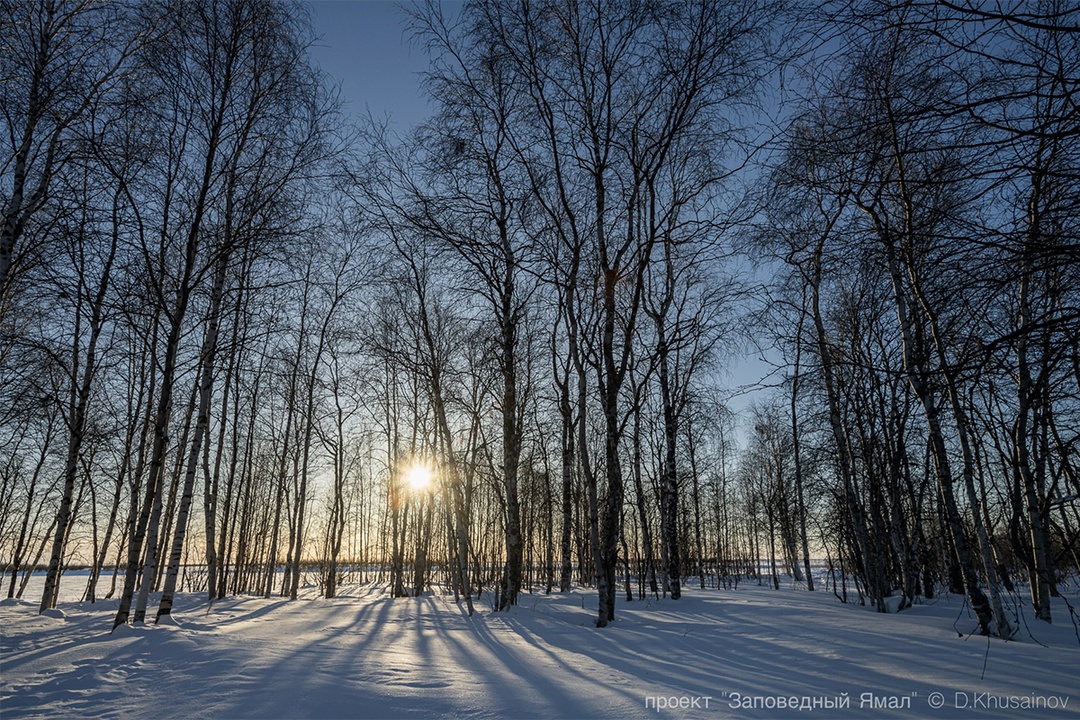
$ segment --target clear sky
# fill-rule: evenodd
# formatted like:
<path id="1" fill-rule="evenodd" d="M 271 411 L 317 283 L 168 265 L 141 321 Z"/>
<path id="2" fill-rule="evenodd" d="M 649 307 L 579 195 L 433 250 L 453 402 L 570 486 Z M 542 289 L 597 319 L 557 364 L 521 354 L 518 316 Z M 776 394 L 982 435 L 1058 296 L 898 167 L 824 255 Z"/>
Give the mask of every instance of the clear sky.
<path id="1" fill-rule="evenodd" d="M 313 29 L 318 38 L 311 50 L 314 60 L 340 85 L 346 113 L 359 116 L 370 112 L 377 120 L 389 116 L 396 131 L 403 132 L 426 118 L 429 110 L 420 90 L 420 74 L 428 67 L 424 48 L 412 46 L 402 10 L 403 3 L 389 0 L 309 0 Z M 729 380 L 732 397 L 729 404 L 734 409 L 744 408 L 751 397 L 739 391 L 769 375 L 771 368 L 752 354 L 731 359 Z M 445 2 L 444 5 L 460 5 L 460 2 Z"/>
<path id="2" fill-rule="evenodd" d="M 420 93 L 418 73 L 424 70 L 427 64 L 424 49 L 411 45 L 400 3 L 383 0 L 313 0 L 309 3 L 314 31 L 318 37 L 311 52 L 316 62 L 341 85 L 342 96 L 349 114 L 362 115 L 369 112 L 376 118 L 391 117 L 396 130 L 403 131 L 425 118 L 427 106 Z"/>

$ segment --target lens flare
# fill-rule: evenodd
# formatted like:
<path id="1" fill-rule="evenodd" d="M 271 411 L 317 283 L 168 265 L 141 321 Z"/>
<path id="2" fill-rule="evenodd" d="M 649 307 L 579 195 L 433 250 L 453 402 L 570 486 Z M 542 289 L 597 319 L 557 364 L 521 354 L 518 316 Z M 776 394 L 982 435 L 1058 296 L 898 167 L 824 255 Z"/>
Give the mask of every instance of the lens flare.
<path id="1" fill-rule="evenodd" d="M 431 486 L 432 480 L 432 473 L 428 468 L 420 465 L 417 465 L 410 468 L 406 474 L 406 481 L 410 489 L 414 492 L 421 492 L 426 490 Z"/>

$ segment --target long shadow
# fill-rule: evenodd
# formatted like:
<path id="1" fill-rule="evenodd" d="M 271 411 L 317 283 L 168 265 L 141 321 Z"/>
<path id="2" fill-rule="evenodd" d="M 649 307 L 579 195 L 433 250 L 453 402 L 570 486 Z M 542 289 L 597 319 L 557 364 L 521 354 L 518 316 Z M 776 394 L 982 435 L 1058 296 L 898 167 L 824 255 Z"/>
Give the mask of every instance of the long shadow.
<path id="1" fill-rule="evenodd" d="M 207 616 L 194 610 L 179 614 L 181 627 L 131 631 L 119 637 L 91 631 L 106 613 L 81 610 L 51 628 L 44 621 L 4 641 L 4 690 L 4 718 L 31 715 L 121 717 L 125 714 L 220 717 L 599 717 L 657 714 L 643 704 L 650 695 L 713 697 L 710 711 L 675 713 L 680 717 L 709 716 L 776 717 L 776 711 L 727 707 L 732 696 L 833 696 L 847 691 L 856 717 L 861 693 L 890 696 L 919 693 L 910 710 L 873 708 L 873 717 L 1005 717 L 1005 713 L 975 709 L 929 712 L 924 701 L 930 692 L 990 691 L 1000 695 L 1059 694 L 1080 676 L 1080 651 L 955 638 L 955 652 L 940 653 L 950 629 L 943 613 L 867 617 L 865 612 L 817 598 L 782 605 L 783 597 L 753 591 L 688 593 L 685 600 L 620 604 L 617 621 L 602 631 L 591 627 L 592 613 L 562 596 L 539 596 L 508 613 L 479 613 L 471 618 L 446 598 L 427 595 L 416 598 L 379 597 L 380 587 L 365 587 L 332 600 L 243 598 L 225 601 Z M 1039 710 L 1038 718 L 1075 716 L 1075 705 L 1066 711 Z M 1021 673 L 1013 677 L 1016 662 L 1041 669 Z M 979 679 L 987 647 L 990 651 L 985 679 Z"/>
<path id="2" fill-rule="evenodd" d="M 322 717 L 361 717 L 378 702 L 377 694 L 364 691 L 366 679 L 364 664 L 373 653 L 371 646 L 375 640 L 393 642 L 393 638 L 379 638 L 392 624 L 393 605 L 389 597 L 350 607 L 341 604 L 341 612 L 350 615 L 345 624 L 338 624 L 339 618 L 330 618 L 334 624 L 317 628 L 301 637 L 279 638 L 276 646 L 263 656 L 254 654 L 233 678 L 232 692 L 218 704 L 219 715 L 230 717 L 284 717 L 304 715 Z M 324 620 L 316 608 L 296 607 L 294 612 L 310 615 L 312 620 Z"/>
<path id="3" fill-rule="evenodd" d="M 596 691 L 599 686 L 611 693 L 620 694 L 619 689 L 560 658 L 555 658 L 545 653 L 536 654 L 536 647 L 525 641 L 519 633 L 508 627 L 504 632 L 493 632 L 491 622 L 500 618 L 488 615 L 473 618 L 469 634 L 442 634 L 454 647 L 453 654 L 459 661 L 459 665 L 469 676 L 484 677 L 493 673 L 497 676 L 486 683 L 485 709 L 496 713 L 527 717 L 557 717 L 561 714 L 576 717 L 592 717 L 609 716 L 612 703 L 598 698 Z M 554 666 L 559 672 L 550 672 Z"/>
<path id="4" fill-rule="evenodd" d="M 1070 669 L 1050 669 L 1045 682 L 1033 687 L 1009 686 L 1007 672 L 990 682 L 977 679 L 985 646 L 960 646 L 957 654 L 940 657 L 940 637 L 926 638 L 902 634 L 902 628 L 874 632 L 845 628 L 844 612 L 825 613 L 826 627 L 808 627 L 797 610 L 736 603 L 698 616 L 694 604 L 680 612 L 670 605 L 661 614 L 653 610 L 640 611 L 623 604 L 620 619 L 604 630 L 597 631 L 586 641 L 560 633 L 535 634 L 521 616 L 511 615 L 511 622 L 522 636 L 553 657 L 585 657 L 600 678 L 619 673 L 642 680 L 638 708 L 644 696 L 660 689 L 672 696 L 710 695 L 724 709 L 723 698 L 784 695 L 833 696 L 848 692 L 857 704 L 864 692 L 877 696 L 926 698 L 931 692 L 967 692 L 990 689 L 1002 694 L 1052 693 L 1070 685 Z M 874 708 L 875 716 L 911 717 L 912 710 Z M 978 710 L 970 708 L 957 712 L 964 716 L 981 716 Z M 726 620 L 722 625 L 715 622 L 716 615 Z M 941 678 L 940 684 L 926 678 Z M 995 716 L 991 710 L 982 716 Z"/>

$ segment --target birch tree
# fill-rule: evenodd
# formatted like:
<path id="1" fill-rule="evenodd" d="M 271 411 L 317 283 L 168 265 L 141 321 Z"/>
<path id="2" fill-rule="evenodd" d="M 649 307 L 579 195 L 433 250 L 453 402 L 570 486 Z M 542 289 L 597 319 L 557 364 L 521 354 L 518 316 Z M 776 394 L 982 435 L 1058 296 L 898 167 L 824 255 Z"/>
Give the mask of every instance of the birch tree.
<path id="1" fill-rule="evenodd" d="M 556 270 L 559 283 L 596 305 L 595 335 L 580 338 L 582 366 L 588 368 L 606 431 L 601 463 L 606 486 L 602 513 L 586 444 L 579 442 L 578 452 L 595 523 L 593 553 L 600 602 L 597 623 L 601 628 L 614 618 L 615 581 L 624 495 L 621 447 L 625 414 L 620 405 L 633 338 L 641 308 L 642 276 L 652 260 L 659 231 L 679 201 L 659 191 L 666 171 L 694 153 L 714 120 L 724 127 L 716 108 L 736 105 L 754 91 L 765 52 L 763 43 L 764 15 L 759 7 L 698 4 L 687 6 L 611 5 L 550 2 L 513 8 L 481 2 L 472 8 L 477 34 L 496 42 L 494 50 L 508 63 L 521 87 L 531 128 L 514 142 L 538 203 L 558 242 L 583 261 L 571 265 L 571 278 Z M 596 277 L 577 277 L 587 267 Z M 579 428 L 586 419 L 580 407 Z"/>
<path id="2" fill-rule="evenodd" d="M 207 244 L 207 229 L 225 209 L 217 205 L 232 170 L 235 177 L 238 162 L 243 163 L 248 138 L 276 119 L 271 107 L 262 106 L 266 92 L 285 92 L 283 76 L 292 79 L 286 68 L 298 58 L 296 18 L 289 9 L 250 3 L 223 4 L 210 2 L 146 8 L 148 13 L 158 13 L 169 30 L 143 53 L 147 80 L 156 83 L 157 99 L 172 111 L 162 119 L 162 134 L 169 140 L 163 152 L 161 172 L 164 180 L 158 208 L 159 249 L 145 248 L 149 274 L 158 283 L 154 289 L 167 321 L 146 492 L 133 535 L 133 551 L 129 558 L 125 585 L 115 625 L 127 622 L 137 575 L 140 589 L 134 620 L 143 621 L 150 589 L 159 561 L 157 552 L 171 413 L 181 342 L 192 298 L 219 258 Z M 263 62 L 272 63 L 266 73 L 245 74 L 248 62 L 257 67 Z"/>
<path id="3" fill-rule="evenodd" d="M 0 199 L 3 214 L 0 229 L 0 322 L 6 313 L 12 280 L 33 261 L 35 248 L 22 245 L 34 217 L 47 203 L 54 181 L 73 157 L 70 148 L 65 146 L 96 102 L 107 92 L 133 53 L 153 29 L 152 25 L 139 31 L 129 24 L 129 11 L 126 7 L 92 1 L 27 0 L 2 4 L 0 26 L 6 39 L 0 59 L 0 71 L 5 79 L 0 99 L 0 122 L 6 142 L 1 152 Z"/>

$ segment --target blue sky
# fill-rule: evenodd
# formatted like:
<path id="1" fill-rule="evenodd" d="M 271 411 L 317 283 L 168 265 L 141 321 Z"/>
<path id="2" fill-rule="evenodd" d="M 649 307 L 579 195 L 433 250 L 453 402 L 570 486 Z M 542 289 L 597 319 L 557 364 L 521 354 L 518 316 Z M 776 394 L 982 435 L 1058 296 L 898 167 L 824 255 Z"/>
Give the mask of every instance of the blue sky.
<path id="1" fill-rule="evenodd" d="M 418 73 L 428 65 L 423 48 L 411 47 L 400 4 L 386 0 L 313 0 L 309 3 L 314 31 L 319 38 L 310 51 L 316 62 L 340 84 L 347 113 L 361 115 L 369 112 L 378 119 L 390 115 L 397 130 L 402 131 L 425 118 L 427 106 L 420 93 Z"/>
<path id="2" fill-rule="evenodd" d="M 309 0 L 313 29 L 318 38 L 311 50 L 312 58 L 340 85 L 346 113 L 357 116 L 369 113 L 377 119 L 389 117 L 395 130 L 402 133 L 426 118 L 429 109 L 421 93 L 419 75 L 428 65 L 424 48 L 412 46 L 401 7 L 403 3 L 386 0 Z M 740 387 L 755 383 L 770 373 L 770 367 L 752 355 L 730 359 L 730 375 L 726 383 L 735 395 L 729 402 L 732 408 L 744 408 L 751 397 L 737 392 Z M 459 5 L 457 1 L 444 5 Z"/>

